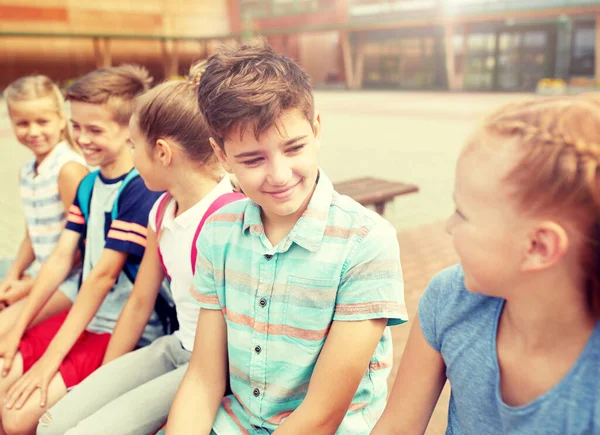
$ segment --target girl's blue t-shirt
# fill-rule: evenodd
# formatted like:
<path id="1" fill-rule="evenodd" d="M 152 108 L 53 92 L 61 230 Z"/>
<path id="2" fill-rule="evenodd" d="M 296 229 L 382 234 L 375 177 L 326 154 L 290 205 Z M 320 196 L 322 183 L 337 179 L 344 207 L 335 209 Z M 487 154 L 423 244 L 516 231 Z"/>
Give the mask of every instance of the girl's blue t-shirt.
<path id="1" fill-rule="evenodd" d="M 465 288 L 463 270 L 459 264 L 439 273 L 430 283 L 419 303 L 419 319 L 425 338 L 436 351 L 440 352 L 446 365 L 446 374 L 451 386 L 451 393 L 446 434 L 536 434 L 553 435 L 600 434 L 600 323 L 597 324 L 582 353 L 571 369 L 557 385 L 528 404 L 516 407 L 509 406 L 502 400 L 499 383 L 500 379 L 496 351 L 496 336 L 498 321 L 504 303 L 502 299 L 471 293 Z"/>

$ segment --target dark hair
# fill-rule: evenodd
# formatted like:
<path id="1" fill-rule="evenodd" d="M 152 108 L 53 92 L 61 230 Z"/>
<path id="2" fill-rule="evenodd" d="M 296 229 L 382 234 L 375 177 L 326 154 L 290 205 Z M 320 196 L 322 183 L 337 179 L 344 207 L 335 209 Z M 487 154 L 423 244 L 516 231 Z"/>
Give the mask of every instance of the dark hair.
<path id="1" fill-rule="evenodd" d="M 205 164 L 216 164 L 216 159 L 209 142 L 210 134 L 198 106 L 196 94 L 198 83 L 204 67 L 204 63 L 198 63 L 191 67 L 188 81 L 169 81 L 161 84 L 141 95 L 136 101 L 134 112 L 139 128 L 149 143 L 154 145 L 159 138 L 171 138 L 182 147 L 192 160 Z"/>
<path id="2" fill-rule="evenodd" d="M 113 112 L 114 120 L 122 125 L 127 125 L 132 114 L 134 99 L 140 94 L 148 90 L 152 80 L 148 72 L 145 68 L 135 65 L 124 65 L 120 66 L 98 69 L 78 79 L 66 89 L 66 100 L 77 101 L 94 104 L 106 104 Z"/>
<path id="3" fill-rule="evenodd" d="M 259 45 L 235 47 L 223 47 L 208 59 L 206 70 L 202 76 L 198 90 L 198 103 L 216 142 L 222 147 L 226 136 L 239 127 L 242 134 L 247 127 L 252 128 L 256 137 L 274 125 L 283 111 L 292 108 L 300 110 L 312 125 L 314 118 L 314 101 L 309 76 L 301 67 L 292 60 L 275 52 L 272 48 L 263 43 Z"/>

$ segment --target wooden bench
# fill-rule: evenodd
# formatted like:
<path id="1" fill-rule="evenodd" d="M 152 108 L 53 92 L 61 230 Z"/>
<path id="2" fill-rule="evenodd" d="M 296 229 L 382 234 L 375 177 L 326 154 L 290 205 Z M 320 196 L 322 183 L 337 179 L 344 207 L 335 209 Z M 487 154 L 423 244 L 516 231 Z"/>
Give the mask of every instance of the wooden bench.
<path id="1" fill-rule="evenodd" d="M 415 185 L 369 177 L 364 177 L 334 184 L 335 190 L 342 194 L 350 197 L 364 206 L 373 205 L 378 214 L 383 215 L 386 203 L 391 201 L 397 196 L 418 192 L 419 188 Z"/>

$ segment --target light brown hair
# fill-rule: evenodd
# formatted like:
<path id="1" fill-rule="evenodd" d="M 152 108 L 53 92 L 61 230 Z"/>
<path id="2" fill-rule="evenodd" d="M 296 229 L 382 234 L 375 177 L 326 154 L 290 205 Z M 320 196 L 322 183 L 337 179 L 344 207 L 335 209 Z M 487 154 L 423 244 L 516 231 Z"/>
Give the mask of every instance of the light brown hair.
<path id="1" fill-rule="evenodd" d="M 9 85 L 5 90 L 3 94 L 10 111 L 10 103 L 20 101 L 28 101 L 45 98 L 51 98 L 55 106 L 57 113 L 64 119 L 66 118 L 65 109 L 65 100 L 58 86 L 49 78 L 43 75 L 33 75 L 20 78 Z M 71 136 L 67 123 L 61 134 L 61 139 L 67 142 L 73 150 L 80 152 L 80 150 Z"/>
<path id="2" fill-rule="evenodd" d="M 122 65 L 122 66 L 99 69 L 88 74 L 78 79 L 66 89 L 66 96 L 67 100 L 101 105 L 106 104 L 113 113 L 114 120 L 121 125 L 127 125 L 132 114 L 134 101 L 136 97 L 149 89 L 152 79 L 145 68 L 135 65 Z"/>
<path id="3" fill-rule="evenodd" d="M 497 143 L 515 140 L 519 150 L 518 163 L 507 175 L 505 181 L 518 205 L 523 211 L 532 213 L 547 212 L 573 220 L 584 235 L 584 242 L 579 253 L 582 270 L 586 278 L 586 289 L 590 309 L 596 316 L 600 315 L 600 107 L 583 98 L 564 97 L 545 100 L 527 101 L 509 105 L 490 116 L 484 123 L 482 141 L 489 137 L 500 139 Z"/>
<path id="4" fill-rule="evenodd" d="M 209 167 L 218 165 L 209 141 L 210 133 L 198 106 L 196 94 L 199 80 L 204 68 L 204 63 L 196 63 L 191 69 L 187 81 L 170 81 L 162 83 L 140 96 L 136 101 L 134 112 L 139 128 L 152 147 L 159 138 L 170 138 L 183 148 L 187 155 L 193 160 Z"/>
<path id="5" fill-rule="evenodd" d="M 225 137 L 239 127 L 241 135 L 246 128 L 251 128 L 256 138 L 276 123 L 282 112 L 288 109 L 295 108 L 301 111 L 311 125 L 314 121 L 314 102 L 309 76 L 301 67 L 292 60 L 275 52 L 272 48 L 263 43 L 259 45 L 234 47 L 223 47 L 208 59 L 206 71 L 202 76 L 198 90 L 198 103 L 214 138 L 218 145 L 223 147 Z"/>

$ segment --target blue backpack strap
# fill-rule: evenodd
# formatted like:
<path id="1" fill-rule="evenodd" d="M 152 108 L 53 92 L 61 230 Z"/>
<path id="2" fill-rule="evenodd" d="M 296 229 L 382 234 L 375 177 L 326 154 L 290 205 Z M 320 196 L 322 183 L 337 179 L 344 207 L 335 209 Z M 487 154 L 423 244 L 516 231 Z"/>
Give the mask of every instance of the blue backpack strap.
<path id="1" fill-rule="evenodd" d="M 111 221 L 114 221 L 118 217 L 120 197 L 122 193 L 129 183 L 134 179 L 139 176 L 139 172 L 134 167 L 126 176 L 120 186 L 111 211 Z M 126 273 L 132 282 L 134 282 L 138 272 L 139 268 L 139 264 L 131 264 L 126 261 L 124 267 Z"/>
<path id="2" fill-rule="evenodd" d="M 77 197 L 81 212 L 87 223 L 89 216 L 89 210 L 93 188 L 95 181 L 99 174 L 99 170 L 90 173 L 83 178 L 78 188 L 77 193 Z"/>
<path id="3" fill-rule="evenodd" d="M 120 197 L 123 191 L 128 184 L 135 178 L 139 176 L 139 172 L 137 169 L 133 168 L 126 176 L 123 181 L 118 191 L 117 196 L 113 204 L 113 207 L 111 213 L 111 220 L 115 220 L 117 218 L 119 209 L 119 203 Z"/>

